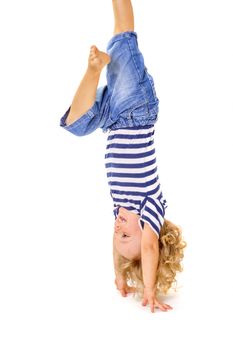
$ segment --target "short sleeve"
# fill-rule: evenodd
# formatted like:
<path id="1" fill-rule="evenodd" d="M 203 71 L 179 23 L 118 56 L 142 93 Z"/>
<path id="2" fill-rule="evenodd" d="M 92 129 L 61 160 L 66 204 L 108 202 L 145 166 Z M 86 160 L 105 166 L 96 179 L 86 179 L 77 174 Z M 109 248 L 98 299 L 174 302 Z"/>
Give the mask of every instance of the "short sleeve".
<path id="1" fill-rule="evenodd" d="M 142 208 L 141 209 L 139 224 L 142 230 L 146 221 L 158 237 L 159 238 L 161 228 L 162 228 L 164 221 L 165 212 L 165 208 L 161 201 L 159 199 L 155 199 L 151 197 L 146 197 L 145 203 L 144 203 Z"/>

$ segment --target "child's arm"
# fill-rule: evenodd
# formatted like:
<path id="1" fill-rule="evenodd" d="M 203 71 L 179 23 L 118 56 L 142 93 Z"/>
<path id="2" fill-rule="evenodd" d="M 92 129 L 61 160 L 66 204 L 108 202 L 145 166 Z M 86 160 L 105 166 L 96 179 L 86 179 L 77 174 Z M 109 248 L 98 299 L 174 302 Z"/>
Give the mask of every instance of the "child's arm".
<path id="1" fill-rule="evenodd" d="M 117 267 L 118 265 L 119 254 L 118 253 L 116 249 L 115 250 L 114 239 L 113 241 L 113 257 L 115 276 L 115 283 L 118 290 L 120 291 L 121 295 L 125 297 L 125 295 L 126 297 L 128 292 L 135 292 L 135 288 L 133 287 L 128 286 L 127 282 L 124 276 L 119 272 Z"/>
<path id="2" fill-rule="evenodd" d="M 156 273 L 158 264 L 159 256 L 159 247 L 158 238 L 156 234 L 152 230 L 148 223 L 145 222 L 143 232 L 142 230 L 141 249 L 141 259 L 143 275 L 143 280 L 145 288 L 154 288 L 156 279 Z"/>
<path id="3" fill-rule="evenodd" d="M 151 228 L 148 223 L 144 223 L 144 228 L 142 233 L 141 246 L 141 258 L 142 268 L 144 287 L 144 294 L 142 304 L 145 307 L 149 301 L 151 311 L 154 312 L 155 305 L 156 306 L 163 311 L 167 311 L 168 308 L 172 309 L 169 305 L 160 303 L 156 298 L 155 288 L 156 276 L 159 258 L 159 240 L 157 236 Z"/>

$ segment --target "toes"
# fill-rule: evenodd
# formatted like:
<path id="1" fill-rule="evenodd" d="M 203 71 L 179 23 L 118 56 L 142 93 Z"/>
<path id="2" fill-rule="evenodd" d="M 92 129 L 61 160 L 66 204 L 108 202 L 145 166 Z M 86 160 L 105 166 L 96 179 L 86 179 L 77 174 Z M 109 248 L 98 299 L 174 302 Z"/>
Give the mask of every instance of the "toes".
<path id="1" fill-rule="evenodd" d="M 94 45 L 92 45 L 90 51 L 90 57 L 91 59 L 95 59 L 98 55 L 98 50 L 96 46 Z"/>
<path id="2" fill-rule="evenodd" d="M 91 53 L 97 54 L 98 50 L 96 46 L 94 45 L 92 45 L 91 47 L 91 51 L 90 49 Z"/>

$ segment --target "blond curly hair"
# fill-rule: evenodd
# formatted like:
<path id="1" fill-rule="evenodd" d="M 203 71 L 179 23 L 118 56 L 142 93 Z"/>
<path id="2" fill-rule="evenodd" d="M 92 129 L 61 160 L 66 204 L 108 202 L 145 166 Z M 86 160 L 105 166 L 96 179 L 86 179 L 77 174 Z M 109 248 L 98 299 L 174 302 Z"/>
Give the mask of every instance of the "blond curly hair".
<path id="1" fill-rule="evenodd" d="M 156 294 L 166 294 L 172 288 L 176 290 L 177 283 L 176 276 L 177 272 L 183 271 L 183 267 L 180 265 L 184 255 L 183 251 L 187 244 L 182 237 L 182 231 L 181 227 L 164 218 L 164 222 L 160 231 L 159 242 L 159 260 L 156 274 L 155 291 Z M 142 297 L 144 287 L 143 280 L 141 259 L 134 260 L 130 260 L 120 255 L 119 256 L 116 268 L 125 279 L 129 285 L 136 287 L 136 296 Z"/>

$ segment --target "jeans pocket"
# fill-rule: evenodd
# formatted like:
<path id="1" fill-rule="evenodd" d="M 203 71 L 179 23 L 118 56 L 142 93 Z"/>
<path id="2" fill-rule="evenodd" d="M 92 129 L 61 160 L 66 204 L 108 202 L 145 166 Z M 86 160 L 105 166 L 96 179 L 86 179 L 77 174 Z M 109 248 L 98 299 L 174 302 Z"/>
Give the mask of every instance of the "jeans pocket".
<path id="1" fill-rule="evenodd" d="M 149 115 L 149 111 L 148 102 L 142 101 L 144 102 L 142 102 L 131 109 L 129 113 L 132 118 L 137 117 L 145 117 L 145 118 Z"/>

